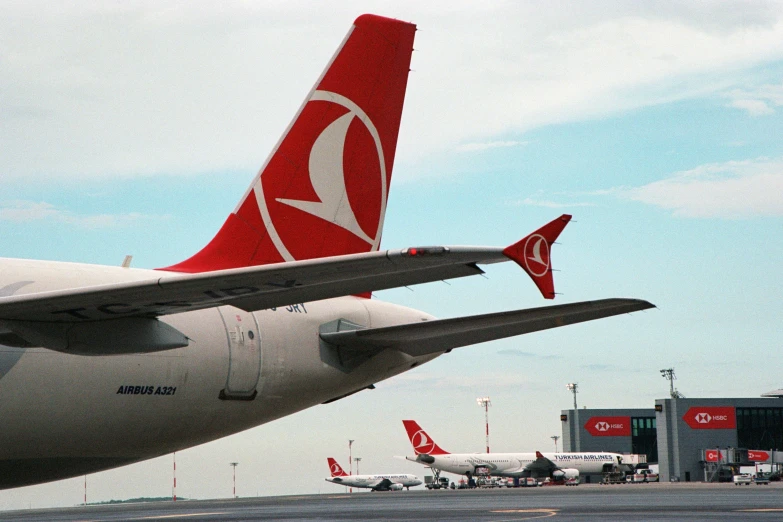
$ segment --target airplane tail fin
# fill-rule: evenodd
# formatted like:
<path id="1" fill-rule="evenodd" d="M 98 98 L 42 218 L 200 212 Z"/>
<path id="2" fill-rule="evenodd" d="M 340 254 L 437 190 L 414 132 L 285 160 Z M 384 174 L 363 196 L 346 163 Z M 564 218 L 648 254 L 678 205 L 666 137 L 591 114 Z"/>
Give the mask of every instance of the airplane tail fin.
<path id="1" fill-rule="evenodd" d="M 433 455 L 444 455 L 449 453 L 438 446 L 434 441 L 419 425 L 415 420 L 402 420 L 403 423 L 415 453 L 418 455 L 422 454 Z"/>
<path id="2" fill-rule="evenodd" d="M 558 218 L 545 225 L 516 243 L 504 249 L 502 253 L 515 262 L 531 277 L 545 299 L 553 299 L 555 295 L 550 253 L 552 245 L 571 219 L 572 215 L 564 214 Z"/>
<path id="3" fill-rule="evenodd" d="M 238 205 L 209 244 L 190 258 L 161 270 L 193 273 L 347 254 L 377 251 L 380 243 L 416 27 L 409 23 L 373 15 L 362 15 L 357 18 L 341 45 Z"/>
<path id="4" fill-rule="evenodd" d="M 342 477 L 349 476 L 333 458 L 329 457 L 327 460 L 330 469 L 331 477 Z"/>

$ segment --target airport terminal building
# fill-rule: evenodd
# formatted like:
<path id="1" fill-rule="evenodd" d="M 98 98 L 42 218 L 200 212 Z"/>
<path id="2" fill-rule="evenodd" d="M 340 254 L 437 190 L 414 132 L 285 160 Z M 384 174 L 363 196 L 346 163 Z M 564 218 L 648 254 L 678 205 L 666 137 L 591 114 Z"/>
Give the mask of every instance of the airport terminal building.
<path id="1" fill-rule="evenodd" d="M 565 410 L 561 412 L 563 451 L 609 451 L 618 453 L 647 455 L 647 463 L 658 463 L 661 481 L 718 481 L 733 469 L 758 463 L 771 464 L 783 463 L 783 438 L 783 397 L 769 398 L 697 399 L 658 399 L 651 409 L 595 409 Z"/>

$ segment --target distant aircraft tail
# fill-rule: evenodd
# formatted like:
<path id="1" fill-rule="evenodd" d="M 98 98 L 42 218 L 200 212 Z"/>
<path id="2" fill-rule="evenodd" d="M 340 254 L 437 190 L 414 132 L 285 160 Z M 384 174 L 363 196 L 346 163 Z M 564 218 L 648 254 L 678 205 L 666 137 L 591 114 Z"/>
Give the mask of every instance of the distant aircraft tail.
<path id="1" fill-rule="evenodd" d="M 540 228 L 516 243 L 504 249 L 502 253 L 517 263 L 532 279 L 546 299 L 553 299 L 555 295 L 550 253 L 551 247 L 573 216 L 564 213 L 563 215 Z"/>
<path id="2" fill-rule="evenodd" d="M 415 420 L 402 420 L 403 423 L 415 453 L 418 455 L 422 454 L 433 455 L 444 455 L 449 453 L 438 446 L 434 441 L 419 425 Z"/>
<path id="3" fill-rule="evenodd" d="M 331 477 L 342 477 L 349 476 L 333 458 L 329 457 L 327 460 L 330 469 Z"/>
<path id="4" fill-rule="evenodd" d="M 191 258 L 161 270 L 193 273 L 347 254 L 377 251 L 380 243 L 416 27 L 409 23 L 373 15 L 362 15 L 356 19 L 347 36 L 236 208 L 210 243 Z"/>

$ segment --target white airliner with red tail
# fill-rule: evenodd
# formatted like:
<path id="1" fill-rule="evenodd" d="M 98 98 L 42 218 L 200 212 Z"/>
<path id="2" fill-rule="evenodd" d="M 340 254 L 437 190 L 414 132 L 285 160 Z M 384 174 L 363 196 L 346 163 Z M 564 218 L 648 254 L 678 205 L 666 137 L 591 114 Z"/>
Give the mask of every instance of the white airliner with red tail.
<path id="1" fill-rule="evenodd" d="M 615 453 L 601 452 L 542 453 L 537 451 L 532 453 L 472 453 L 456 454 L 445 451 L 413 420 L 402 420 L 416 457 L 406 459 L 419 463 L 436 470 L 468 476 L 489 475 L 497 477 L 524 478 L 550 478 L 558 481 L 577 478 L 582 474 L 598 474 L 611 471 L 622 464 L 623 456 Z"/>
<path id="2" fill-rule="evenodd" d="M 329 466 L 331 477 L 324 480 L 343 486 L 361 488 L 368 488 L 374 491 L 398 491 L 403 489 L 421 485 L 422 481 L 414 475 L 408 474 L 354 475 L 350 475 L 344 471 L 334 458 L 329 457 L 327 460 Z"/>
<path id="3" fill-rule="evenodd" d="M 356 21 L 243 197 L 215 236 L 202 250 L 182 262 L 157 270 L 0 258 L 0 489 L 82 475 L 152 458 L 242 431 L 321 403 L 338 400 L 431 360 L 453 348 L 650 308 L 650 302 L 631 299 L 610 299 L 436 321 L 426 313 L 369 298 L 373 291 L 484 273 L 480 266 L 513 260 L 529 274 L 546 299 L 554 297 L 549 248 L 571 217 L 565 214 L 510 247 L 416 247 L 379 250 L 415 31 L 414 24 L 365 14 Z"/>

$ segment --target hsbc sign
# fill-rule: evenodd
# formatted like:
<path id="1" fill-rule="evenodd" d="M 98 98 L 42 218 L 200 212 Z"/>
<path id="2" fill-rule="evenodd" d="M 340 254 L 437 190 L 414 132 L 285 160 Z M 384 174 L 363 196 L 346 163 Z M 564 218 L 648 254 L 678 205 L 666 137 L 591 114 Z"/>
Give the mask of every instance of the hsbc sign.
<path id="1" fill-rule="evenodd" d="M 748 450 L 748 460 L 752 462 L 766 462 L 770 461 L 770 453 L 766 451 L 760 450 Z"/>
<path id="2" fill-rule="evenodd" d="M 736 428 L 735 407 L 701 407 L 697 406 L 689 409 L 682 418 L 691 429 L 732 429 Z"/>
<path id="3" fill-rule="evenodd" d="M 631 426 L 630 417 L 622 416 L 615 416 L 607 417 L 604 416 L 600 417 L 592 417 L 585 423 L 584 428 L 593 436 L 631 436 Z"/>

